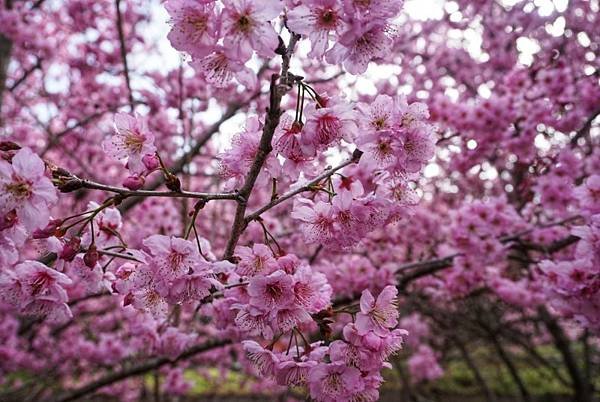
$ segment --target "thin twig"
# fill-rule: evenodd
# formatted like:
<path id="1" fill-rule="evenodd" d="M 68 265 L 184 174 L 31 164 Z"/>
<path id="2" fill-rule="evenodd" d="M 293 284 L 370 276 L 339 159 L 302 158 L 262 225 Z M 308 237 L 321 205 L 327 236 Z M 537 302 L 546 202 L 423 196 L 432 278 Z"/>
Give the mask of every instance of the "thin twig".
<path id="1" fill-rule="evenodd" d="M 338 171 L 349 165 L 358 161 L 362 154 L 359 150 L 349 159 L 334 168 L 329 169 L 306 184 L 296 189 L 292 190 L 273 200 L 257 210 L 246 216 L 245 221 L 246 224 L 260 217 L 261 214 L 269 210 L 287 200 L 303 192 L 312 191 L 313 186 L 336 173 Z"/>
<path id="2" fill-rule="evenodd" d="M 124 380 L 128 378 L 141 375 L 169 364 L 174 364 L 178 362 L 189 358 L 201 353 L 221 347 L 232 343 L 232 341 L 227 339 L 212 341 L 196 345 L 186 350 L 176 358 L 172 360 L 167 357 L 160 357 L 132 367 L 111 373 L 93 382 L 59 396 L 52 400 L 52 402 L 67 402 L 76 400 L 92 393 L 104 387 Z"/>
<path id="3" fill-rule="evenodd" d="M 290 82 L 289 66 L 291 55 L 300 36 L 292 32 L 290 38 L 288 45 L 282 53 L 281 81 L 280 76 L 273 74 L 271 78 L 270 91 L 270 99 L 264 126 L 259 145 L 255 158 L 245 179 L 242 188 L 238 191 L 241 198 L 238 202 L 230 237 L 228 241 L 224 255 L 224 259 L 231 258 L 238 241 L 246 225 L 245 214 L 248 200 L 251 194 L 257 179 L 266 160 L 272 149 L 272 140 L 275 130 L 279 123 L 282 112 L 280 107 L 283 95 L 292 87 L 292 82 Z"/>
<path id="4" fill-rule="evenodd" d="M 130 76 L 127 59 L 127 51 L 125 41 L 125 37 L 123 27 L 123 22 L 120 7 L 121 0 L 115 0 L 116 13 L 117 21 L 116 25 L 117 25 L 118 36 L 120 44 L 120 52 L 122 60 L 123 66 L 123 72 L 125 79 L 126 84 L 128 91 L 128 97 L 131 110 L 133 113 L 134 107 L 134 100 L 131 85 Z"/>

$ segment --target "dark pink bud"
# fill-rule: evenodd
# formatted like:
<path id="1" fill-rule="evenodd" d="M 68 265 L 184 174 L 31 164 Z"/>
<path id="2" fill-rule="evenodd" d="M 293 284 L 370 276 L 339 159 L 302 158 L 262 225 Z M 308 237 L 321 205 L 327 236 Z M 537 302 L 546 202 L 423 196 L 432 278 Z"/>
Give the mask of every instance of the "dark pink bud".
<path id="1" fill-rule="evenodd" d="M 123 302 L 123 306 L 127 306 L 133 303 L 134 298 L 132 293 L 128 293 L 124 298 Z"/>
<path id="2" fill-rule="evenodd" d="M 143 156 L 142 161 L 144 165 L 148 171 L 152 171 L 156 169 L 160 166 L 160 163 L 158 157 L 154 154 L 147 154 Z"/>
<path id="3" fill-rule="evenodd" d="M 145 180 L 142 176 L 137 176 L 133 175 L 135 176 L 130 176 L 123 181 L 123 186 L 133 191 L 138 190 L 143 187 Z"/>
<path id="4" fill-rule="evenodd" d="M 62 259 L 66 261 L 73 261 L 80 249 L 80 245 L 81 239 L 77 237 L 72 237 L 64 246 L 59 256 Z"/>
<path id="5" fill-rule="evenodd" d="M 83 259 L 86 266 L 90 268 L 94 268 L 96 265 L 100 257 L 100 255 L 95 245 L 91 245 L 84 255 Z"/>
<path id="6" fill-rule="evenodd" d="M 60 219 L 55 219 L 50 221 L 46 227 L 42 229 L 36 229 L 31 236 L 35 239 L 45 239 L 55 235 L 58 228 L 62 225 L 63 221 Z"/>

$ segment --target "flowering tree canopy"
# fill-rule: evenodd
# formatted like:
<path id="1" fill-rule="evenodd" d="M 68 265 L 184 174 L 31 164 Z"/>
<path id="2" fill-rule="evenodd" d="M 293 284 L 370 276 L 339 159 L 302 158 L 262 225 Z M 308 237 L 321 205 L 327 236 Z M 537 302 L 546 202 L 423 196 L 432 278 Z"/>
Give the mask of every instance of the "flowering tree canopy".
<path id="1" fill-rule="evenodd" d="M 157 392 L 185 396 L 191 386 L 187 372 L 210 377 L 209 367 L 223 373 L 240 372 L 253 393 L 324 401 L 377 401 L 386 369 L 394 365 L 405 380 L 405 389 L 443 376 L 446 350 L 457 350 L 490 401 L 494 396 L 470 355 L 467 341 L 488 345 L 505 365 L 524 402 L 532 398 L 512 358 L 517 348 L 567 386 L 577 402 L 592 401 L 600 319 L 600 21 L 598 1 L 449 1 L 429 2 L 393 0 L 114 0 L 4 0 L 0 16 L 0 327 L 0 399 L 71 401 L 97 394 L 137 401 L 148 373 L 154 373 Z M 556 348 L 559 362 L 547 362 L 537 350 L 541 344 Z"/>

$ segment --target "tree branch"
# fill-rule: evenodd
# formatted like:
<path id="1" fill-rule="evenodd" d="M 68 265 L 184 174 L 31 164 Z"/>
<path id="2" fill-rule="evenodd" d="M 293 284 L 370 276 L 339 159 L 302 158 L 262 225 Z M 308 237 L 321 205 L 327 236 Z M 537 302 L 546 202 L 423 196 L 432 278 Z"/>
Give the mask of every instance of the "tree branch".
<path id="1" fill-rule="evenodd" d="M 6 85 L 7 74 L 12 52 L 13 44 L 12 40 L 0 33 L 0 114 L 2 109 L 2 101 L 4 92 Z M 6 9 L 12 9 L 12 0 L 6 0 L 5 5 Z M 0 116 L 0 126 L 3 125 L 1 114 Z"/>
<path id="2" fill-rule="evenodd" d="M 155 197 L 178 198 L 184 198 L 199 199 L 207 201 L 212 200 L 238 200 L 240 196 L 236 193 L 211 193 L 205 192 L 177 191 L 163 191 L 141 190 L 129 190 L 125 188 L 117 187 L 94 182 L 89 180 L 81 179 L 81 188 L 93 189 L 116 193 L 124 198 L 135 197 Z"/>
<path id="3" fill-rule="evenodd" d="M 399 270 L 400 276 L 397 287 L 400 291 L 404 290 L 408 284 L 415 280 L 425 276 L 430 275 L 444 269 L 451 267 L 453 263 L 454 258 L 461 254 L 455 254 L 443 258 L 403 265 Z M 404 273 L 405 269 L 409 272 Z"/>
<path id="4" fill-rule="evenodd" d="M 594 121 L 600 114 L 600 106 L 591 114 L 585 122 L 583 126 L 577 131 L 574 137 L 570 140 L 570 144 L 572 148 L 576 146 L 579 139 L 586 135 L 590 130 Z"/>
<path id="5" fill-rule="evenodd" d="M 122 381 L 128 378 L 141 375 L 169 364 L 173 364 L 189 358 L 201 353 L 231 344 L 232 340 L 222 339 L 223 340 L 211 341 L 193 346 L 182 353 L 176 359 L 172 360 L 166 357 L 157 358 L 135 366 L 109 374 L 93 382 L 74 390 L 68 392 L 51 400 L 53 402 L 66 402 L 73 401 L 92 393 L 103 387 Z"/>
<path id="6" fill-rule="evenodd" d="M 182 172 L 184 167 L 193 157 L 199 153 L 202 148 L 210 139 L 213 135 L 219 131 L 221 125 L 238 113 L 240 109 L 241 109 L 249 104 L 261 94 L 259 91 L 243 102 L 237 102 L 230 104 L 225 112 L 217 122 L 207 128 L 201 136 L 196 141 L 193 147 L 176 161 L 169 169 L 170 172 L 175 175 Z M 129 198 L 122 203 L 119 207 L 120 212 L 124 213 L 132 208 L 143 200 L 143 198 L 135 197 L 137 198 Z M 146 185 L 146 189 L 151 190 L 155 190 L 163 184 L 164 180 L 160 178 Z"/>
<path id="7" fill-rule="evenodd" d="M 262 167 L 272 149 L 272 140 L 275 130 L 279 123 L 282 112 L 280 108 L 283 95 L 291 88 L 290 76 L 288 71 L 290 59 L 297 41 L 299 40 L 300 36 L 292 32 L 287 48 L 282 52 L 282 59 L 281 76 L 273 74 L 271 78 L 270 91 L 270 99 L 264 126 L 257 153 L 253 163 L 246 177 L 243 185 L 239 192 L 241 198 L 238 202 L 230 237 L 227 244 L 223 259 L 230 259 L 233 255 L 234 250 L 241 235 L 245 227 L 245 213 L 248 201 Z"/>
<path id="8" fill-rule="evenodd" d="M 134 107 L 134 102 L 130 79 L 130 77 L 127 59 L 127 52 L 123 27 L 122 15 L 121 13 L 120 6 L 121 0 L 115 0 L 116 14 L 117 19 L 116 26 L 117 24 L 118 37 L 120 44 L 120 52 L 122 60 L 123 66 L 123 72 L 125 79 L 126 84 L 128 91 L 128 97 L 131 110 L 133 113 Z"/>
<path id="9" fill-rule="evenodd" d="M 362 154 L 360 151 L 356 151 L 352 158 L 333 168 L 328 169 L 323 173 L 303 186 L 288 192 L 277 198 L 245 217 L 245 225 L 250 222 L 259 218 L 261 214 L 267 211 L 289 199 L 303 192 L 311 191 L 313 186 L 317 184 L 321 181 L 331 176 L 338 171 L 351 164 L 357 162 Z"/>

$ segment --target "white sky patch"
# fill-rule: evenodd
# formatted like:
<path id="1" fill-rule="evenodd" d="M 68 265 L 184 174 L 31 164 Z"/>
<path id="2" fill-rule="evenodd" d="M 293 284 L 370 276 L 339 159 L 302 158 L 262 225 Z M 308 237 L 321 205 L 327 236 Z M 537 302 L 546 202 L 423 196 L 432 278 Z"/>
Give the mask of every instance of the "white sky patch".
<path id="1" fill-rule="evenodd" d="M 404 11 L 413 18 L 417 20 L 441 19 L 443 15 L 444 0 L 407 0 L 404 4 Z"/>

